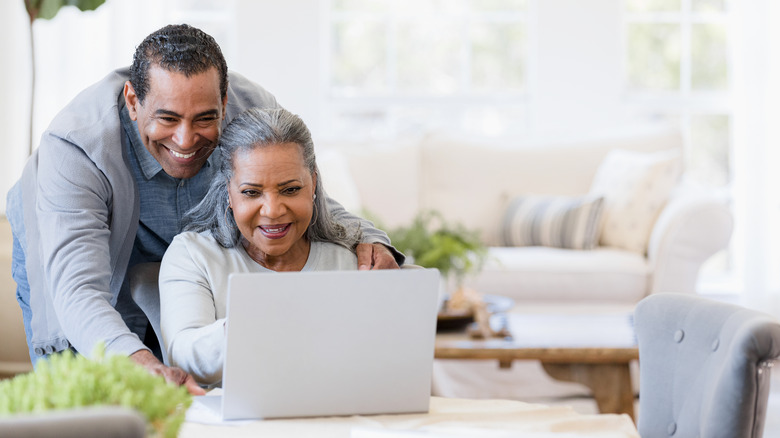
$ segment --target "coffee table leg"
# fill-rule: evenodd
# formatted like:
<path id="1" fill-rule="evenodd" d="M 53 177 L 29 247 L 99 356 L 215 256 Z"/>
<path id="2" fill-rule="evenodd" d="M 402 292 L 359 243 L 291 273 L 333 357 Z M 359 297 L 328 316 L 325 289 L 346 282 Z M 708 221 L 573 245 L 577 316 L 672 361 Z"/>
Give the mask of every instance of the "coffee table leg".
<path id="1" fill-rule="evenodd" d="M 601 413 L 626 413 L 634 420 L 634 401 L 629 364 L 587 364 L 577 363 L 573 364 L 543 363 L 543 367 L 550 376 L 558 380 L 580 383 L 585 385 L 592 390 L 595 399 Z"/>

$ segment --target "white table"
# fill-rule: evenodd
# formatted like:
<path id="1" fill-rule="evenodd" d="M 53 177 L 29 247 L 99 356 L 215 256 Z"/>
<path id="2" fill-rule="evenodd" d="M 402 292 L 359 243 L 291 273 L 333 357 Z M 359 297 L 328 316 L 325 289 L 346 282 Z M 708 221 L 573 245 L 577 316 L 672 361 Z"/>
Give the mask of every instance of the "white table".
<path id="1" fill-rule="evenodd" d="M 583 437 L 618 438 L 640 438 L 629 415 L 608 414 L 590 415 L 579 414 L 569 407 L 555 407 L 508 400 L 472 400 L 431 397 L 430 412 L 425 414 L 386 415 L 273 420 L 244 422 L 233 425 L 228 424 L 212 425 L 188 421 L 183 424 L 179 434 L 180 438 L 249 437 L 339 437 L 343 438 L 398 437 L 490 437 L 568 438 Z"/>

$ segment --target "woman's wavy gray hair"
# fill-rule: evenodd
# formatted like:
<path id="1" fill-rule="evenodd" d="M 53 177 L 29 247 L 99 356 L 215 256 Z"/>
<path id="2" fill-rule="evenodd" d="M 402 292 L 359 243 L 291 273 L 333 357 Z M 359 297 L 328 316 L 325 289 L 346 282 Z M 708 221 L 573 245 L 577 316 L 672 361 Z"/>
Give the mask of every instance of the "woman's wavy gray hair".
<path id="1" fill-rule="evenodd" d="M 327 204 L 328 197 L 323 188 L 321 176 L 317 167 L 313 143 L 310 132 L 302 120 L 296 115 L 284 109 L 269 109 L 251 108 L 233 119 L 223 132 L 216 153 L 221 154 L 221 164 L 216 176 L 203 200 L 185 215 L 186 231 L 202 232 L 208 230 L 221 246 L 228 248 L 236 246 L 240 240 L 241 235 L 229 206 L 228 193 L 228 184 L 232 178 L 238 153 L 277 144 L 295 144 L 299 146 L 302 153 L 304 164 L 312 175 L 316 177 L 314 208 L 311 222 L 304 236 L 311 241 L 321 241 L 332 242 L 353 250 L 360 240 L 361 232 L 357 221 L 353 224 L 342 223 L 333 217 Z"/>

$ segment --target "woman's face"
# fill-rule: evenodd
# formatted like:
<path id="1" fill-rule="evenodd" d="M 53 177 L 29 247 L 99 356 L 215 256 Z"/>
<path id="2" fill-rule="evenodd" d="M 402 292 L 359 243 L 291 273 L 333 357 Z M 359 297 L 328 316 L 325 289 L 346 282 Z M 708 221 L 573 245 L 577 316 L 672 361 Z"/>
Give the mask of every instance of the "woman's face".
<path id="1" fill-rule="evenodd" d="M 293 142 L 259 147 L 249 151 L 239 152 L 234 161 L 233 178 L 228 184 L 229 201 L 239 230 L 245 240 L 244 245 L 249 255 L 261 265 L 274 270 L 301 270 L 308 258 L 309 244 L 303 237 L 312 219 L 316 178 L 304 165 L 301 147 Z"/>

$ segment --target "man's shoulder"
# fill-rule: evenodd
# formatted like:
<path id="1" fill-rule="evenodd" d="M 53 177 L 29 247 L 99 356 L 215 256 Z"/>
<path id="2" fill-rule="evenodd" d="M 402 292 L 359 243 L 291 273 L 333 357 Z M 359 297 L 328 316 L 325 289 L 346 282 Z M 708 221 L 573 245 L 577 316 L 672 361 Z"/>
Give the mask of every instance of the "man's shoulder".
<path id="1" fill-rule="evenodd" d="M 242 75 L 234 71 L 230 71 L 229 76 L 227 113 L 226 122 L 247 109 L 254 107 L 269 108 L 275 108 L 280 106 L 274 96 L 261 86 Z"/>
<path id="2" fill-rule="evenodd" d="M 83 137 L 89 138 L 94 137 L 100 130 L 104 131 L 108 129 L 115 130 L 119 125 L 118 102 L 125 83 L 129 77 L 129 68 L 122 68 L 111 72 L 102 79 L 82 91 L 63 108 L 53 120 L 47 131 L 58 137 L 76 142 L 83 141 Z M 116 130 L 117 139 L 120 134 Z"/>

